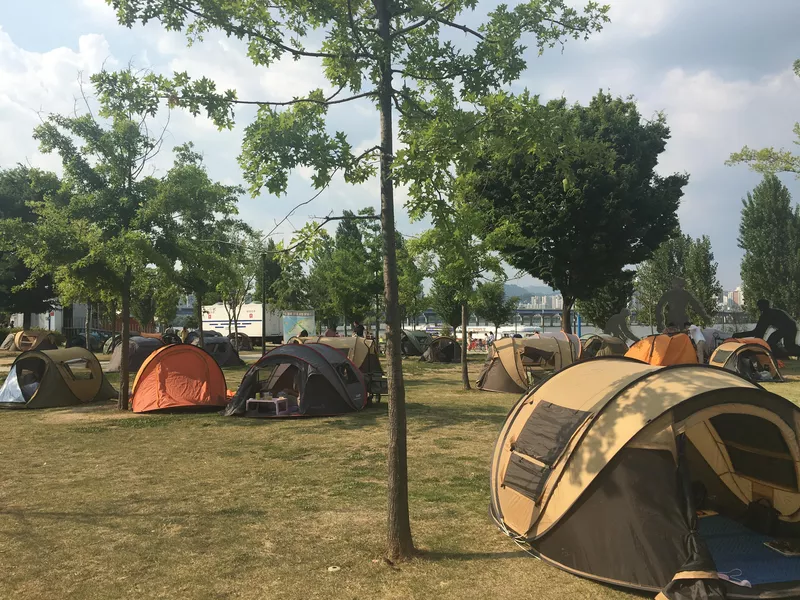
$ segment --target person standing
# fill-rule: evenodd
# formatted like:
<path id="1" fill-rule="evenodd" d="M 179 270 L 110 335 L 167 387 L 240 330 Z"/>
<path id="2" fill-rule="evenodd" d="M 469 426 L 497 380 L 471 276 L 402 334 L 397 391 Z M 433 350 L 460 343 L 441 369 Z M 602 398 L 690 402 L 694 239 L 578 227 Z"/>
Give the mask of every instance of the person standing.
<path id="1" fill-rule="evenodd" d="M 357 321 L 353 321 L 352 326 L 354 336 L 361 337 L 362 337 L 363 339 L 365 330 L 364 326 Z"/>
<path id="2" fill-rule="evenodd" d="M 706 360 L 706 351 L 707 343 L 705 337 L 702 332 L 701 328 L 693 324 L 688 324 L 688 334 L 694 342 L 696 349 L 698 364 L 705 364 Z"/>
<path id="3" fill-rule="evenodd" d="M 486 339 L 487 346 L 487 350 L 493 343 L 495 338 L 493 332 L 489 332 Z"/>
<path id="4" fill-rule="evenodd" d="M 184 325 L 180 333 L 180 338 L 182 343 L 186 343 L 186 340 L 189 334 L 189 332 L 186 326 Z"/>

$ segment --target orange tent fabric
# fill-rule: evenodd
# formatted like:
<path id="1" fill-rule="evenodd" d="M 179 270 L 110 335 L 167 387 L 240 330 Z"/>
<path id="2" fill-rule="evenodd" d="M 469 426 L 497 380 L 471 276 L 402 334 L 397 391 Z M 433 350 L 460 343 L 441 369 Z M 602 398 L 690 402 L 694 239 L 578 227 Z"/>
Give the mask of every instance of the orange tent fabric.
<path id="1" fill-rule="evenodd" d="M 159 348 L 148 357 L 138 372 L 134 382 L 131 401 L 133 412 L 139 413 L 163 409 L 204 406 L 216 406 L 223 407 L 228 404 L 227 387 L 223 372 L 212 356 L 197 346 L 185 344 L 176 344 Z"/>
<path id="2" fill-rule="evenodd" d="M 663 334 L 649 336 L 634 344 L 624 356 L 654 365 L 663 366 L 681 364 L 697 364 L 697 355 L 695 347 L 687 334 L 680 333 L 671 335 Z"/>

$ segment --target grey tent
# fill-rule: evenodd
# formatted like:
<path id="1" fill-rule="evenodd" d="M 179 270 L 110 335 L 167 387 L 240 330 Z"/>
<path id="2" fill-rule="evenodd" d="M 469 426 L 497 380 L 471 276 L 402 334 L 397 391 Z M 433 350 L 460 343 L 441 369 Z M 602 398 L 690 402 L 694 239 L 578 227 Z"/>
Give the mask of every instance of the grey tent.
<path id="1" fill-rule="evenodd" d="M 9 333 L 4 340 L 0 346 L 0 350 L 12 351 L 16 349 L 14 342 L 15 333 Z"/>
<path id="2" fill-rule="evenodd" d="M 200 332 L 196 330 L 188 333 L 187 337 L 184 343 L 196 345 L 200 344 L 196 343 L 200 336 Z M 222 334 L 216 331 L 210 330 L 204 330 L 203 335 L 204 339 L 222 337 Z"/>
<path id="3" fill-rule="evenodd" d="M 245 364 L 240 357 L 228 338 L 221 336 L 204 337 L 204 348 L 216 361 L 220 367 L 241 366 Z M 199 347 L 199 335 L 191 344 Z"/>
<path id="4" fill-rule="evenodd" d="M 407 330 L 401 330 L 401 344 L 402 354 L 406 356 L 422 356 L 432 341 L 432 337 L 427 331 Z"/>
<path id="5" fill-rule="evenodd" d="M 97 358 L 90 352 L 83 348 L 76 348 L 53 350 L 34 350 L 22 353 L 15 360 L 3 385 L 0 389 L 0 408 L 45 408 L 78 405 L 86 402 L 106 400 L 117 397 L 117 392 L 104 377 Z"/>
<path id="6" fill-rule="evenodd" d="M 161 341 L 155 338 L 149 338 L 138 336 L 129 337 L 129 355 L 128 359 L 129 371 L 133 373 L 137 372 L 148 356 L 163 345 Z M 121 370 L 122 354 L 122 344 L 120 343 L 115 347 L 106 372 L 117 372 Z"/>
<path id="7" fill-rule="evenodd" d="M 420 359 L 421 361 L 430 362 L 461 363 L 461 346 L 454 338 L 447 336 L 440 336 L 433 339 L 430 344 L 424 352 Z"/>
<path id="8" fill-rule="evenodd" d="M 581 338 L 582 351 L 581 356 L 584 358 L 588 358 L 606 356 L 624 356 L 628 349 L 628 347 L 623 340 L 613 336 L 605 334 L 591 334 L 593 335 Z"/>
<path id="9" fill-rule="evenodd" d="M 223 414 L 273 417 L 280 416 L 314 416 L 335 415 L 362 410 L 367 400 L 367 392 L 364 378 L 358 368 L 342 353 L 326 345 L 309 343 L 305 344 L 288 344 L 275 348 L 264 356 L 247 371 L 233 399 Z M 282 413 L 247 411 L 247 400 L 256 398 L 264 392 L 287 399 L 286 411 Z"/>
<path id="10" fill-rule="evenodd" d="M 251 340 L 249 336 L 241 332 L 228 334 L 228 338 L 238 351 L 249 351 L 253 350 L 253 345 Z M 238 343 L 235 343 L 234 340 L 238 340 Z"/>

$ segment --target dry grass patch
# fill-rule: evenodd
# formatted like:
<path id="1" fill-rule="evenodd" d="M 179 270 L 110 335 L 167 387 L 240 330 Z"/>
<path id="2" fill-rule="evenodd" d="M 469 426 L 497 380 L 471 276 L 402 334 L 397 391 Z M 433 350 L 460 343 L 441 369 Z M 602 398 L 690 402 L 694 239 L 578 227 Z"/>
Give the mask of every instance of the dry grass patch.
<path id="1" fill-rule="evenodd" d="M 516 397 L 510 395 L 460 391 L 460 365 L 429 365 L 410 359 L 405 362 L 408 403 L 410 493 L 413 533 L 421 556 L 407 563 L 389 566 L 381 558 L 384 538 L 386 403 L 358 414 L 334 418 L 270 420 L 224 418 L 214 414 L 131 415 L 118 413 L 109 405 L 45 411 L 0 411 L 2 474 L 0 488 L 0 598 L 69 598 L 95 600 L 112 598 L 271 599 L 354 598 L 535 598 L 542 600 L 569 598 L 624 599 L 636 596 L 576 578 L 530 558 L 496 530 L 487 514 L 490 454 L 499 428 Z M 794 382 L 769 388 L 795 399 L 800 398 L 800 368 Z M 228 369 L 228 387 L 235 390 L 245 369 Z M 478 356 L 469 366 L 474 380 L 482 362 Z"/>

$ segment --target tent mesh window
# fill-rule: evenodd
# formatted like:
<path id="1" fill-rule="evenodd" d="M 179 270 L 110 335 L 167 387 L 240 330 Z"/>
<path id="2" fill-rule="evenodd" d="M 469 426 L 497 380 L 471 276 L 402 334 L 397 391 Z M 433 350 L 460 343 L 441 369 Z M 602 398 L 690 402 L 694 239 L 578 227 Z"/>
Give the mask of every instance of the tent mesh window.
<path id="1" fill-rule="evenodd" d="M 94 376 L 89 366 L 88 360 L 79 358 L 63 362 L 62 365 L 66 373 L 74 380 L 90 380 L 94 378 Z"/>
<path id="2" fill-rule="evenodd" d="M 561 455 L 572 437 L 589 416 L 588 412 L 566 408 L 541 400 L 536 406 L 512 447 L 512 455 L 505 476 L 503 484 L 533 500 L 537 504 L 551 468 Z"/>
<path id="3" fill-rule="evenodd" d="M 794 462 L 780 429 L 774 424 L 762 418 L 744 414 L 723 414 L 710 418 L 711 422 L 725 446 L 734 469 L 740 475 L 757 480 L 767 482 L 791 490 L 798 490 Z"/>
<path id="4" fill-rule="evenodd" d="M 714 362 L 718 364 L 724 364 L 733 352 L 725 350 L 718 350 L 715 355 Z"/>

